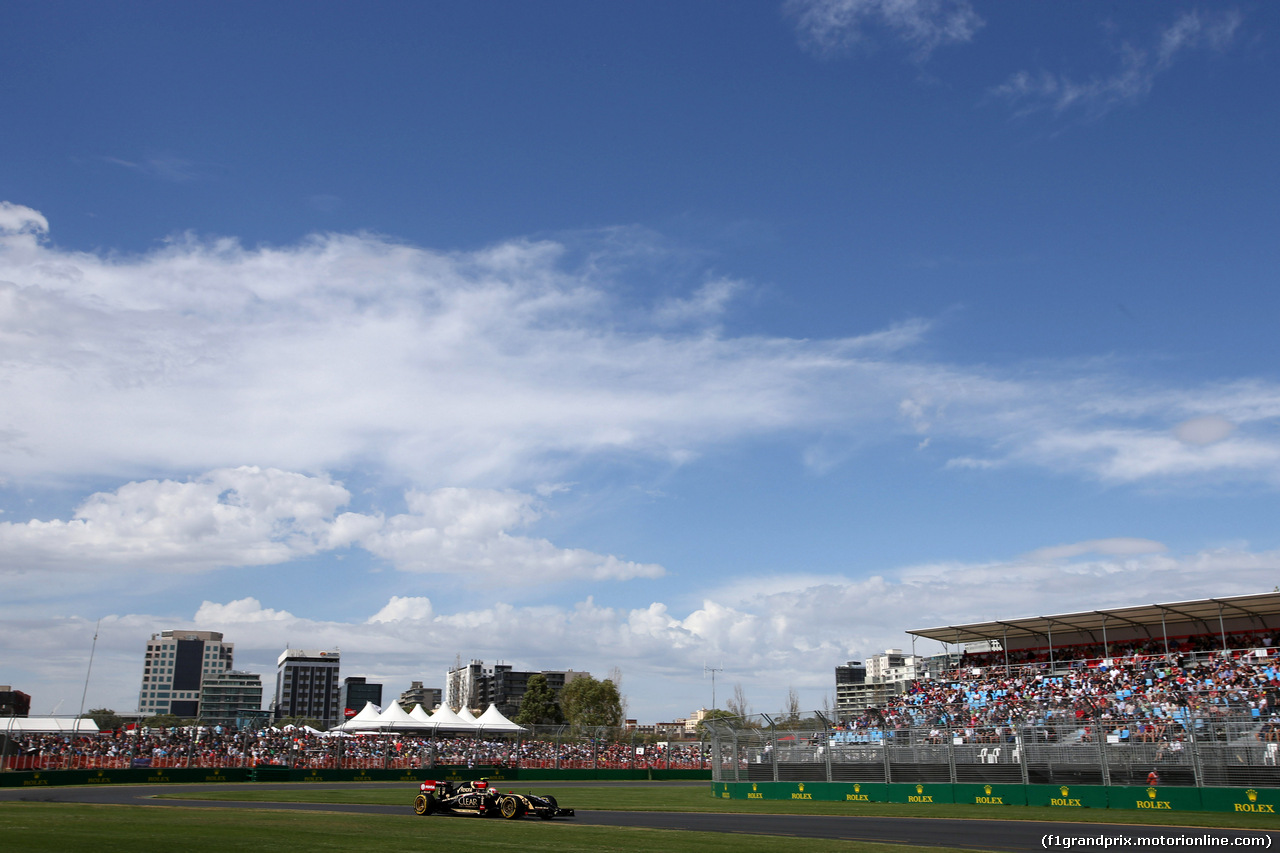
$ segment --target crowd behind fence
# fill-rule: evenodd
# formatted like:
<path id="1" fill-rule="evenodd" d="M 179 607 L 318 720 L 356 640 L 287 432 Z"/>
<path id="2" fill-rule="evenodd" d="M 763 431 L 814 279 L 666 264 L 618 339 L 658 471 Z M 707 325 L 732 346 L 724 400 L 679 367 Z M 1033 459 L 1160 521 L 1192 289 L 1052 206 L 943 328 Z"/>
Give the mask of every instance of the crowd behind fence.
<path id="1" fill-rule="evenodd" d="M 1233 637 L 1236 647 L 1213 648 L 1194 638 L 1161 641 L 1162 654 L 1154 654 L 1151 643 L 1136 643 L 1101 651 L 1110 656 L 1067 658 L 1072 650 L 1058 649 L 1058 657 L 1019 652 L 1014 666 L 999 652 L 963 658 L 959 667 L 938 678 L 917 681 L 878 705 L 834 722 L 822 714 L 734 718 L 710 723 L 715 781 L 834 781 L 918 783 L 1141 784 L 1280 787 L 1280 670 L 1268 631 Z"/>
<path id="2" fill-rule="evenodd" d="M 1209 717 L 1194 715 L 1187 719 L 1186 736 L 1157 741 L 1135 738 L 1133 728 L 1094 738 L 1092 726 L 1075 723 L 1003 726 L 983 729 L 929 726 L 923 727 L 837 729 L 808 719 L 784 728 L 766 717 L 714 721 L 710 723 L 713 779 L 717 781 L 831 781 L 917 783 L 994 783 L 1039 784 L 1251 786 L 1280 787 L 1279 745 L 1273 728 L 1253 717 Z"/>
<path id="3" fill-rule="evenodd" d="M 238 730 L 233 727 L 182 726 L 173 728 L 120 731 L 81 736 L 62 734 L 0 734 L 0 770 L 70 770 L 139 768 L 228 768 L 278 766 L 300 769 L 429 769 L 435 767 L 485 767 L 539 769 L 658 769 L 707 770 L 710 766 L 710 744 L 700 740 L 652 741 L 626 729 L 598 728 L 585 731 L 559 727 L 532 727 L 526 732 L 472 736 L 436 735 L 402 732 L 373 732 L 344 736 L 292 727 Z"/>

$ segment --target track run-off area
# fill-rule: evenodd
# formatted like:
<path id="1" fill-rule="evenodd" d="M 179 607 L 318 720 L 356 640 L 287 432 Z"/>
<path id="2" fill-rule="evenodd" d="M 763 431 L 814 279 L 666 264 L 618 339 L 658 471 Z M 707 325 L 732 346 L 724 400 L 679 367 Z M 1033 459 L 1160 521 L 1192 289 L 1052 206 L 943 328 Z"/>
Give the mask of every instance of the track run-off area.
<path id="1" fill-rule="evenodd" d="M 1237 849 L 1270 850 L 1280 839 L 1280 830 L 1252 830 L 1202 827 L 985 819 L 744 813 L 583 810 L 567 800 L 560 805 L 576 809 L 576 817 L 566 820 L 581 825 L 785 836 L 812 839 L 830 839 L 998 851 L 1026 851 L 1052 849 L 1175 849 L 1190 850 Z M 29 802 L 183 808 L 256 809 L 333 812 L 404 817 L 417 820 L 475 820 L 467 817 L 415 817 L 412 812 L 413 790 L 400 782 L 388 783 L 327 783 L 323 789 L 399 789 L 405 792 L 403 805 L 202 800 L 197 796 L 208 791 L 224 795 L 235 787 L 224 784 L 122 785 L 79 787 L 0 788 L 0 802 Z M 521 783 L 520 788 L 597 787 L 704 786 L 708 783 L 637 782 L 611 783 L 573 781 Z M 253 792 L 319 790 L 309 783 L 253 783 L 245 788 Z"/>

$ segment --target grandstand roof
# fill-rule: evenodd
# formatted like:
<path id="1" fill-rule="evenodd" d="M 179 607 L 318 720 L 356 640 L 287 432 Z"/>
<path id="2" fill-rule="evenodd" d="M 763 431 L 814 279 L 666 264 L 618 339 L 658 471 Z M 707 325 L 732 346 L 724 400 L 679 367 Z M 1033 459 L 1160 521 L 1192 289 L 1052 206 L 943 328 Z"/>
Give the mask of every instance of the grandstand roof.
<path id="1" fill-rule="evenodd" d="M 908 634 L 954 644 L 980 641 L 1035 637 L 1051 637 L 1054 632 L 1061 634 L 1100 631 L 1121 626 L 1150 628 L 1170 624 L 1201 623 L 1207 627 L 1206 633 L 1217 633 L 1222 621 L 1244 617 L 1258 619 L 1269 625 L 1264 617 L 1280 615 L 1280 592 L 1258 594 L 1159 604 L 1142 605 L 1055 615 L 1038 616 L 909 630 Z"/>

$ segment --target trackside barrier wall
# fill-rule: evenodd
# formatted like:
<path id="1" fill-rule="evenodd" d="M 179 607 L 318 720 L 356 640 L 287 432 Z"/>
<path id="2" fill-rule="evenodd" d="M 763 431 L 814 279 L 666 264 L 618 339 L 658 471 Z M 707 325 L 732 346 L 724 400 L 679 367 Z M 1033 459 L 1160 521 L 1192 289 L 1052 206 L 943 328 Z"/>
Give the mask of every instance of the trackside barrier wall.
<path id="1" fill-rule="evenodd" d="M 711 788 L 712 796 L 725 799 L 889 803 L 901 803 L 927 809 L 932 805 L 963 804 L 995 807 L 1027 805 L 1069 809 L 1089 808 L 1166 811 L 1203 811 L 1275 814 L 1280 803 L 1280 790 L 1272 788 L 1194 788 L 1167 786 L 1149 787 L 1080 785 L 1069 786 L 924 783 L 910 784 L 826 782 L 713 782 Z"/>
<path id="2" fill-rule="evenodd" d="M 144 785 L 149 784 L 244 782 L 296 782 L 319 783 L 342 782 L 401 782 L 413 784 L 429 779 L 460 782 L 485 777 L 499 783 L 521 781 L 707 781 L 711 772 L 704 770 L 612 770 L 608 769 L 552 770 L 510 768 L 441 766 L 432 769 L 382 770 L 291 769 L 279 766 L 264 766 L 255 768 L 204 769 L 190 768 L 164 769 L 128 769 L 19 771 L 0 773 L 0 787 L 33 787 L 106 784 Z"/>

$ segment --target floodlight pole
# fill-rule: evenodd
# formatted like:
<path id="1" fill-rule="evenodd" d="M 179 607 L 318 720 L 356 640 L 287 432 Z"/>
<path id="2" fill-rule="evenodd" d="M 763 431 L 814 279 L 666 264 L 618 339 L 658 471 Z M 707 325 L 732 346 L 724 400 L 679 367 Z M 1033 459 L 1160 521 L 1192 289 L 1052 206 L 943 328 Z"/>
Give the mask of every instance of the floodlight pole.
<path id="1" fill-rule="evenodd" d="M 95 632 L 91 649 L 91 653 L 88 664 L 84 689 L 82 693 L 82 699 L 80 709 L 80 713 L 76 723 L 73 728 L 73 732 L 78 733 L 80 725 L 78 720 L 83 717 L 84 709 L 91 672 L 94 655 L 96 651 L 96 644 L 98 637 L 101 619 L 99 619 L 95 626 Z"/>

